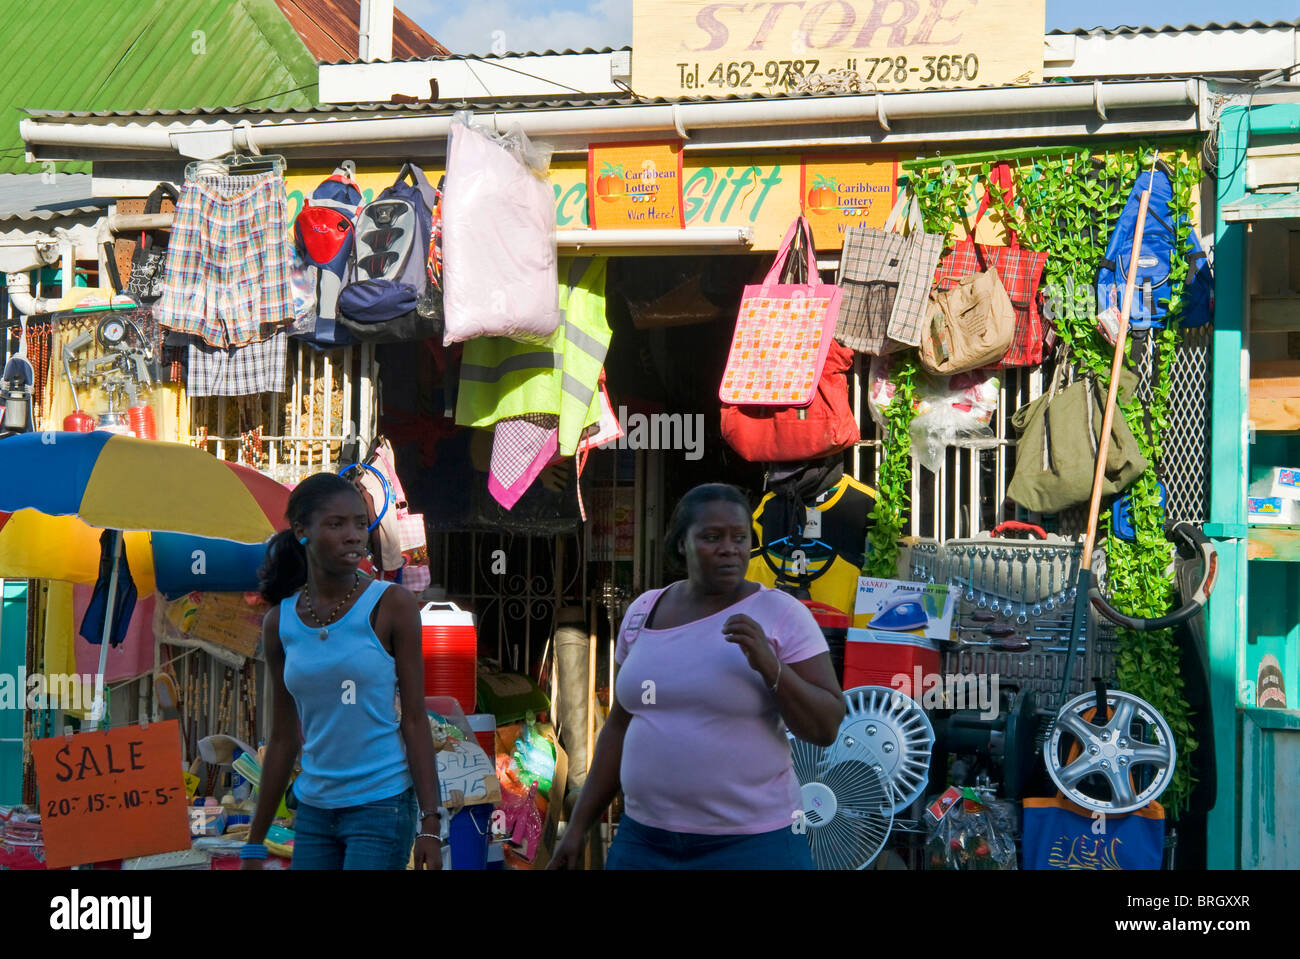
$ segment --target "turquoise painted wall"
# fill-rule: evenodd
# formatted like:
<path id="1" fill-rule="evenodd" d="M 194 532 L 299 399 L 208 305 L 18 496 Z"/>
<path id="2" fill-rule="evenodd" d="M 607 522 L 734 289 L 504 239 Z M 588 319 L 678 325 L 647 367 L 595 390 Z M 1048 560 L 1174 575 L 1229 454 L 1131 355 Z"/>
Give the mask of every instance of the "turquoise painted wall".
<path id="1" fill-rule="evenodd" d="M 2 581 L 4 590 L 0 595 L 0 675 L 13 676 L 16 683 L 18 672 L 25 662 L 28 582 L 19 580 Z M 22 758 L 23 712 L 21 708 L 0 709 L 0 805 L 18 804 L 21 800 L 22 786 Z"/>
<path id="2" fill-rule="evenodd" d="M 1248 540 L 1244 500 L 1252 466 L 1289 465 L 1300 447 L 1296 437 L 1259 437 L 1253 448 L 1246 440 L 1248 388 L 1242 364 L 1243 331 L 1248 303 L 1248 235 L 1245 223 L 1224 223 L 1221 208 L 1245 197 L 1246 152 L 1252 137 L 1282 135 L 1300 141 L 1300 104 L 1271 104 L 1252 108 L 1241 104 L 1225 108 L 1220 116 L 1215 257 L 1216 299 L 1212 385 L 1210 517 L 1205 531 L 1215 542 L 1220 564 L 1220 580 L 1207 606 L 1218 789 L 1218 799 L 1208 822 L 1208 866 L 1217 869 L 1241 868 L 1262 859 L 1257 849 L 1243 862 L 1243 832 L 1257 836 L 1260 819 L 1279 802 L 1297 803 L 1295 795 L 1260 794 L 1274 785 L 1266 776 L 1243 776 L 1238 734 L 1242 727 L 1242 710 L 1253 696 L 1254 670 L 1265 651 L 1277 655 L 1287 677 L 1295 677 L 1296 624 L 1300 619 L 1300 567 L 1292 563 L 1247 560 Z M 1289 699 L 1298 693 L 1288 688 Z"/>

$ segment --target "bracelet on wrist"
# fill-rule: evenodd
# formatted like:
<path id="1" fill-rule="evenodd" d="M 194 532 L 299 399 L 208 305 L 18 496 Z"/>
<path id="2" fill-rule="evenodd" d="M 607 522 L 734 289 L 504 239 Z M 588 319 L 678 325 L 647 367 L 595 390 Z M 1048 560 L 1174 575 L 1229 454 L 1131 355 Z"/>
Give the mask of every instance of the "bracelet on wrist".
<path id="1" fill-rule="evenodd" d="M 428 838 L 436 840 L 441 842 L 441 838 L 439 834 L 427 833 L 422 832 L 417 834 L 416 839 L 423 838 Z"/>
<path id="2" fill-rule="evenodd" d="M 779 659 L 778 662 L 778 668 L 774 682 L 770 687 L 770 690 L 775 694 L 779 686 L 783 664 Z"/>
<path id="3" fill-rule="evenodd" d="M 264 860 L 268 858 L 269 852 L 266 846 L 262 843 L 246 843 L 240 848 L 239 858 L 242 860 Z"/>

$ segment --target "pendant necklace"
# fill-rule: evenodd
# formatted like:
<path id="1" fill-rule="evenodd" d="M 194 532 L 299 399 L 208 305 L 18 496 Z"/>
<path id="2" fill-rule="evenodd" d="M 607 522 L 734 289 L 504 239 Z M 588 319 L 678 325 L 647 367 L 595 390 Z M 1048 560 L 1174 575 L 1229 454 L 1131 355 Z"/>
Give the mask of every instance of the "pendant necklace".
<path id="1" fill-rule="evenodd" d="M 328 638 L 328 626 L 332 625 L 340 608 L 352 598 L 360 584 L 360 574 L 356 573 L 353 587 L 343 599 L 337 603 L 327 616 L 324 622 L 317 616 L 312 600 L 309 587 L 305 587 L 304 591 L 307 604 L 307 609 L 319 630 L 319 639 L 323 641 Z"/>

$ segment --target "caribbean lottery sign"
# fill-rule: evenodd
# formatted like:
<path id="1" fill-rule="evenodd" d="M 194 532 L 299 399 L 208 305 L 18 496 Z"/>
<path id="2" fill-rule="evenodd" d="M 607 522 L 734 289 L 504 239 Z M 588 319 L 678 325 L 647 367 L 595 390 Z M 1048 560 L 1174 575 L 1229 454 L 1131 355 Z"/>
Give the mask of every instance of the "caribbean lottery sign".
<path id="1" fill-rule="evenodd" d="M 172 720 L 149 725 L 36 740 L 32 743 L 47 864 L 53 868 L 190 849 L 190 834 L 177 721 Z"/>
<path id="2" fill-rule="evenodd" d="M 682 155 L 680 141 L 646 143 L 592 144 L 589 149 L 587 179 L 590 224 L 597 229 L 675 229 L 684 227 L 682 197 Z"/>
<path id="3" fill-rule="evenodd" d="M 842 247 L 845 230 L 855 225 L 878 227 L 883 226 L 893 205 L 898 174 L 897 162 L 892 158 L 867 157 L 855 158 L 830 158 L 805 157 L 801 169 L 803 209 L 812 226 L 815 245 L 819 250 L 838 249 Z"/>
<path id="4" fill-rule="evenodd" d="M 670 97 L 791 92 L 804 77 L 844 70 L 857 72 L 864 92 L 927 89 L 1037 83 L 1042 80 L 1045 0 L 794 0 L 720 3 L 713 0 L 635 0 L 632 85 L 640 95 Z"/>

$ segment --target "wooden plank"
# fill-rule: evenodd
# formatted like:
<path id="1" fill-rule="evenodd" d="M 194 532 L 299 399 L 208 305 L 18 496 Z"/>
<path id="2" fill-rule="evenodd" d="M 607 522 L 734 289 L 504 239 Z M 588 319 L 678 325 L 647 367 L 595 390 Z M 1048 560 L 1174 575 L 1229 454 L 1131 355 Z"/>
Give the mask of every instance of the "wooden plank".
<path id="1" fill-rule="evenodd" d="M 1300 529 L 1288 527 L 1271 527 L 1252 526 L 1249 531 L 1248 540 L 1248 560 L 1267 560 L 1288 562 L 1300 561 Z"/>
<path id="2" fill-rule="evenodd" d="M 1252 333 L 1267 333 L 1300 331 L 1300 296 L 1294 295 L 1285 296 L 1255 296 L 1251 298 L 1250 329 Z M 1300 261 L 1300 251 L 1296 257 Z"/>
<path id="3" fill-rule="evenodd" d="M 1291 432 L 1300 431 L 1300 395 L 1291 399 L 1263 397 L 1259 398 L 1251 397 L 1249 405 L 1249 418 L 1258 432 Z"/>

